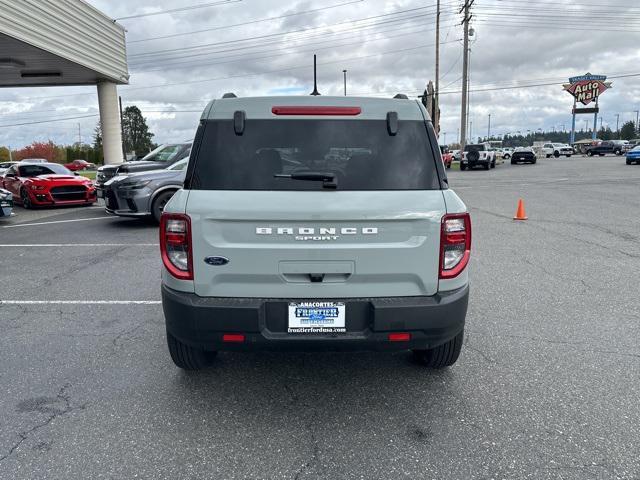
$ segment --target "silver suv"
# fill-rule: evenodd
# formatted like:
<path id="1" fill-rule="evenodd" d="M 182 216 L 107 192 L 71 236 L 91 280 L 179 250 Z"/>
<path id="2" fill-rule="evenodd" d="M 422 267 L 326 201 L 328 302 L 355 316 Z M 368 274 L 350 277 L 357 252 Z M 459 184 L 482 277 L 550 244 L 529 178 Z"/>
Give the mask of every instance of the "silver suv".
<path id="1" fill-rule="evenodd" d="M 260 98 L 225 98 L 211 102 L 203 113 L 190 157 L 184 187 L 172 197 L 161 216 L 162 296 L 169 351 L 175 364 L 184 369 L 200 369 L 210 364 L 218 350 L 413 350 L 417 358 L 427 366 L 439 368 L 454 364 L 461 350 L 468 297 L 468 266 L 471 244 L 471 221 L 465 205 L 449 186 L 431 121 L 420 102 L 404 98 L 388 99 L 338 97 L 268 97 Z"/>

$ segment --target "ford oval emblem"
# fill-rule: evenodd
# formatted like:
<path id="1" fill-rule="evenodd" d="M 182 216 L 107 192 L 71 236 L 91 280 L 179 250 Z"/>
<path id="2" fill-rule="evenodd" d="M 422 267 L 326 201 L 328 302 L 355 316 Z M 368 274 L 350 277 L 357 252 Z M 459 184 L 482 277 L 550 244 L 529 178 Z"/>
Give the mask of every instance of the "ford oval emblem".
<path id="1" fill-rule="evenodd" d="M 204 259 L 205 263 L 206 263 L 213 266 L 221 266 L 225 265 L 229 263 L 229 259 L 225 257 L 217 256 L 209 256 Z"/>

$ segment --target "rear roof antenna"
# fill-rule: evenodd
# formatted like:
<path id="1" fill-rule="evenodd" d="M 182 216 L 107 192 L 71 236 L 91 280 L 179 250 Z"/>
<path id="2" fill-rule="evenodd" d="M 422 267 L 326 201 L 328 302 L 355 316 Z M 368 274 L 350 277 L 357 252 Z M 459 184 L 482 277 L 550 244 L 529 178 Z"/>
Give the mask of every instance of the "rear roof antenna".
<path id="1" fill-rule="evenodd" d="M 312 93 L 309 95 L 315 96 L 317 96 L 322 95 L 318 92 L 317 87 L 317 73 L 316 60 L 316 56 L 314 53 L 314 89 Z"/>

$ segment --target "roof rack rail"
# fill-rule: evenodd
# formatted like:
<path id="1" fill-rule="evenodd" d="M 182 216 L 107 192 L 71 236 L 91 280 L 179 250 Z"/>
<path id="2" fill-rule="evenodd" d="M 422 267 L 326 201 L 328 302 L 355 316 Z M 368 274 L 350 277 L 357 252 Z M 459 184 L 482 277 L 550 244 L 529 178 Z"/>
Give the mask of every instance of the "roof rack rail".
<path id="1" fill-rule="evenodd" d="M 232 92 L 228 92 L 224 94 L 223 94 L 222 98 L 224 99 L 229 98 L 238 98 L 236 94 Z"/>
<path id="2" fill-rule="evenodd" d="M 408 96 L 405 94 L 398 93 L 392 98 L 397 99 L 408 99 Z"/>

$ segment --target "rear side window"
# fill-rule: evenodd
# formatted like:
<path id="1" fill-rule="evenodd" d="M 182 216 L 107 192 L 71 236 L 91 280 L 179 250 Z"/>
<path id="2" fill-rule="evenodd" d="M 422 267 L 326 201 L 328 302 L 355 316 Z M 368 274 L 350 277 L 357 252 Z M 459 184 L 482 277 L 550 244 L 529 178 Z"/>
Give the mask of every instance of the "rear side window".
<path id="1" fill-rule="evenodd" d="M 420 121 L 400 121 L 396 136 L 389 135 L 386 120 L 266 120 L 247 120 L 243 134 L 236 136 L 232 120 L 209 120 L 204 123 L 200 148 L 197 154 L 190 183 L 191 189 L 212 190 L 288 190 L 303 191 L 324 189 L 322 182 L 275 178 L 276 173 L 287 175 L 309 172 L 333 173 L 337 181 L 337 190 L 431 190 L 440 188 L 435 159 L 432 152 L 425 123 Z"/>

